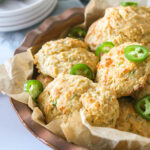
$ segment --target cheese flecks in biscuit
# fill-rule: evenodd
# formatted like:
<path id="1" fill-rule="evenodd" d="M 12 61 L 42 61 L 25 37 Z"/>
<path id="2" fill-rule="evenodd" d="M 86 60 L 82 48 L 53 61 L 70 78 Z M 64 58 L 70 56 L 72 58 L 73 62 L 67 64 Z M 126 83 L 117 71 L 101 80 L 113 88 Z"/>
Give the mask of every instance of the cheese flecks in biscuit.
<path id="1" fill-rule="evenodd" d="M 134 92 L 143 87 L 146 83 L 147 78 L 150 73 L 150 54 L 147 59 L 146 59 L 142 62 L 135 63 L 131 61 L 130 61 L 125 57 L 124 50 L 127 46 L 132 45 L 142 45 L 138 43 L 125 43 L 121 45 L 116 47 L 115 47 L 109 51 L 110 52 L 104 54 L 101 58 L 101 60 L 97 66 L 97 74 L 96 79 L 99 83 L 100 84 L 105 86 L 109 88 L 110 91 L 112 91 L 116 92 L 118 98 L 124 96 L 128 96 L 132 94 Z"/>
<path id="2" fill-rule="evenodd" d="M 81 102 L 79 101 L 79 97 L 85 92 L 88 90 L 90 83 L 90 81 L 84 77 L 60 74 L 57 78 L 55 78 L 53 82 L 51 82 L 41 94 L 38 99 L 38 102 L 40 107 L 44 112 L 46 116 L 46 121 L 49 122 L 55 118 L 60 116 L 63 115 L 68 115 L 72 113 L 72 112 L 76 110 L 80 110 L 80 109 L 82 106 Z"/>
<path id="3" fill-rule="evenodd" d="M 110 8 L 106 9 L 106 11 L 105 16 L 101 19 L 100 19 L 93 23 L 89 29 L 85 39 L 85 41 L 92 50 L 96 50 L 97 47 L 104 42 L 109 41 L 113 42 L 116 46 L 122 44 L 126 42 L 137 42 L 141 43 L 149 48 L 150 48 L 150 8 L 146 7 L 120 7 L 122 6 L 115 8 Z"/>
<path id="4" fill-rule="evenodd" d="M 80 111 L 80 109 L 83 109 L 85 113 L 85 116 L 87 120 L 91 124 L 95 126 L 101 126 L 114 127 L 117 119 L 119 115 L 119 105 L 117 100 L 115 96 L 110 92 L 101 87 L 87 78 L 81 76 L 77 76 L 64 74 L 61 74 L 51 82 L 41 94 L 38 99 L 38 103 L 41 109 L 44 113 L 45 114 L 47 123 L 57 118 L 66 118 L 70 115 L 75 111 Z"/>
<path id="5" fill-rule="evenodd" d="M 118 129 L 122 131 L 130 132 L 141 135 L 141 136 L 150 137 L 150 122 L 147 121 L 143 118 L 137 113 L 135 111 L 134 106 L 131 101 L 133 101 L 129 99 L 129 101 L 127 98 L 123 98 L 119 100 L 120 110 L 120 116 L 117 121 L 116 124 L 116 129 Z"/>
<path id="6" fill-rule="evenodd" d="M 70 38 L 66 38 L 64 39 L 53 41 L 47 42 L 42 48 L 34 57 L 34 61 L 39 72 L 40 72 L 45 75 L 48 75 L 54 78 L 55 78 L 61 73 L 70 74 L 71 69 L 75 64 L 79 64 L 79 63 L 88 65 L 94 73 L 95 71 L 96 73 L 96 65 L 98 61 L 98 57 L 93 54 L 93 53 L 88 51 L 88 48 L 86 44 L 82 41 L 75 39 Z"/>
<path id="7" fill-rule="evenodd" d="M 119 111 L 118 100 L 117 102 L 116 96 L 112 95 L 115 94 L 107 90 L 103 87 L 99 86 L 96 84 L 94 84 L 92 88 L 91 88 L 85 93 L 81 96 L 80 100 L 82 101 L 84 113 L 86 119 L 91 125 L 105 127 L 114 127 L 116 123 L 116 121 L 119 116 Z"/>

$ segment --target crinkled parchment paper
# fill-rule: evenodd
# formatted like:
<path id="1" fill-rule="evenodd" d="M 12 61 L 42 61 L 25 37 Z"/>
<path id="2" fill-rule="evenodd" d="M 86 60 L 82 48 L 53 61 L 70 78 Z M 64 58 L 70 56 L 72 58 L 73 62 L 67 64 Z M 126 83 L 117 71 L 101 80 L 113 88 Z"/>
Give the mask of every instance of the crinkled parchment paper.
<path id="1" fill-rule="evenodd" d="M 84 116 L 84 112 L 82 110 L 79 112 L 74 112 L 68 119 L 68 121 L 64 121 L 60 119 L 54 120 L 47 124 L 45 123 L 45 119 L 43 114 L 38 107 L 36 103 L 32 100 L 28 94 L 23 92 L 23 87 L 25 81 L 32 78 L 33 70 L 33 58 L 32 54 L 38 50 L 35 46 L 24 52 L 16 55 L 12 58 L 8 60 L 4 65 L 0 65 L 0 90 L 4 93 L 20 102 L 26 103 L 33 111 L 32 116 L 33 120 L 59 136 L 66 138 L 68 142 L 70 142 L 86 147 L 90 149 L 105 150 L 126 150 L 130 149 L 135 150 L 150 150 L 150 139 L 127 132 L 123 132 L 115 129 L 90 126 L 86 121 Z M 104 12 L 107 7 L 114 7 L 120 4 L 120 0 L 91 0 L 86 9 L 85 14 L 85 18 L 84 27 L 87 27 L 93 23 L 97 19 L 103 16 Z M 150 6 L 150 0 L 135 0 L 141 5 Z"/>

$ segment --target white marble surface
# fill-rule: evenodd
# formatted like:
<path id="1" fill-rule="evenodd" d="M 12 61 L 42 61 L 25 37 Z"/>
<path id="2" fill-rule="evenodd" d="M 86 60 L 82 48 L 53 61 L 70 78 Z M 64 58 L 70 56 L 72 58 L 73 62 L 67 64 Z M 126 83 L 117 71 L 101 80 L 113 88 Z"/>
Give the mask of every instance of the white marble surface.
<path id="1" fill-rule="evenodd" d="M 12 107 L 7 96 L 2 96 L 4 95 L 0 94 L 0 116 L 1 120 L 0 127 L 0 149 L 3 150 L 49 150 L 52 149 L 48 147 L 38 140 L 23 126 Z M 20 45 L 23 40 L 25 35 L 32 28 L 28 29 L 27 29 L 15 32 L 4 33 L 0 33 L 0 64 L 1 64 L 10 57 L 13 56 L 14 50 Z M 81 3 L 77 0 L 59 0 L 59 2 L 55 10 L 51 15 L 55 15 L 60 13 L 67 9 L 67 8 L 76 7 L 82 7 Z"/>

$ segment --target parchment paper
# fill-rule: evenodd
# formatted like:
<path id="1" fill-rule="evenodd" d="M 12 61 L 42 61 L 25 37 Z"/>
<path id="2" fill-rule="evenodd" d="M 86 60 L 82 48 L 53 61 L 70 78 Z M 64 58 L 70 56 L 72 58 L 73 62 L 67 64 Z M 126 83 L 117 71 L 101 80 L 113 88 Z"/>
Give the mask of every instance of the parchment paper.
<path id="1" fill-rule="evenodd" d="M 7 61 L 6 60 L 6 64 L 0 65 L 0 90 L 4 93 L 20 102 L 26 103 L 33 111 L 32 115 L 32 119 L 49 130 L 58 135 L 64 138 L 69 142 L 86 147 L 93 150 L 129 150 L 127 149 L 134 150 L 150 150 L 150 139 L 134 134 L 127 132 L 123 132 L 115 129 L 109 128 L 95 127 L 91 126 L 87 123 L 85 119 L 83 110 L 80 110 L 80 112 L 75 112 L 65 121 L 61 119 L 54 120 L 47 124 L 46 125 L 45 119 L 43 114 L 36 104 L 31 98 L 28 94 L 23 92 L 23 87 L 26 80 L 31 79 L 33 72 L 33 58 L 32 54 L 38 51 L 39 46 L 35 46 L 24 52 L 15 56 Z M 117 6 L 120 2 L 120 0 L 91 0 L 86 9 L 85 14 L 85 18 L 84 27 L 88 27 L 97 19 L 103 16 L 104 12 L 107 7 L 113 7 Z M 150 1 L 146 0 L 136 0 L 141 5 L 150 6 Z"/>
<path id="2" fill-rule="evenodd" d="M 5 64 L 0 65 L 0 91 L 2 91 L 2 93 L 6 93 L 9 96 L 17 100 L 27 104 L 28 100 L 28 94 L 24 92 L 23 91 L 24 84 L 26 80 L 31 78 L 33 73 L 33 57 L 30 51 L 26 51 L 28 52 L 21 53 L 15 56 L 4 63 Z"/>

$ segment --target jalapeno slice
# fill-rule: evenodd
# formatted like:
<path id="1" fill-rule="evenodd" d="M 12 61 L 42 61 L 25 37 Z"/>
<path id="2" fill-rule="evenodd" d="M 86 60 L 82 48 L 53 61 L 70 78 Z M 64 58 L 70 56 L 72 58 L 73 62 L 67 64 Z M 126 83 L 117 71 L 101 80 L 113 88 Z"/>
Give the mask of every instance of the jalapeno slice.
<path id="1" fill-rule="evenodd" d="M 145 60 L 148 56 L 149 54 L 149 50 L 146 48 L 142 46 L 138 45 L 129 45 L 131 46 L 127 46 L 124 51 L 125 55 L 125 57 L 129 60 L 133 62 L 141 62 Z"/>
<path id="2" fill-rule="evenodd" d="M 32 99 L 36 101 L 37 98 L 43 90 L 43 86 L 41 82 L 37 80 L 29 80 L 25 82 L 24 87 L 24 91 L 29 93 L 32 98 Z"/>
<path id="3" fill-rule="evenodd" d="M 122 6 L 126 6 L 124 7 L 129 6 L 138 6 L 138 3 L 136 2 L 120 2 L 121 7 Z"/>
<path id="4" fill-rule="evenodd" d="M 136 107 L 136 111 L 145 119 L 149 121 L 150 121 L 150 95 L 148 95 L 142 98 L 142 99 L 137 102 Z"/>
<path id="5" fill-rule="evenodd" d="M 86 30 L 83 29 L 78 27 L 74 27 L 76 28 L 72 28 L 68 34 L 68 37 L 75 38 L 82 40 L 84 39 L 87 33 Z"/>
<path id="6" fill-rule="evenodd" d="M 98 48 L 97 48 L 95 53 L 96 55 L 96 56 L 100 57 L 100 56 L 102 53 L 106 53 L 110 51 L 110 49 L 112 49 L 115 45 L 111 42 L 105 42 L 101 44 L 100 44 Z"/>
<path id="7" fill-rule="evenodd" d="M 92 71 L 89 66 L 88 66 L 84 64 L 77 64 L 73 66 L 71 70 L 70 74 L 75 75 L 81 75 L 90 79 L 93 80 L 94 76 Z"/>

